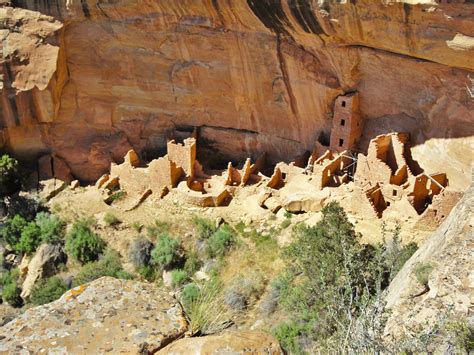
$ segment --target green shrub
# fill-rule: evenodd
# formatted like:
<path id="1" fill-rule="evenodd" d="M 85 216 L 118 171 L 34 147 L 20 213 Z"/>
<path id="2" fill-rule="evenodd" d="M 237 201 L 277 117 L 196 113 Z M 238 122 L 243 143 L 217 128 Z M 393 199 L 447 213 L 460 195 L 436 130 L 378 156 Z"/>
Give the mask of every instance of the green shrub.
<path id="1" fill-rule="evenodd" d="M 381 276 L 383 272 L 381 250 L 359 244 L 357 235 L 343 210 L 338 204 L 333 202 L 324 207 L 322 211 L 322 219 L 313 227 L 298 225 L 295 229 L 295 241 L 284 250 L 284 255 L 289 273 L 286 277 L 288 281 L 281 285 L 279 301 L 293 317 L 295 322 L 302 327 L 298 330 L 312 329 L 303 335 L 314 342 L 321 342 L 347 330 L 350 326 L 352 319 L 357 317 L 371 302 L 372 298 L 380 287 Z"/>
<path id="2" fill-rule="evenodd" d="M 169 268 L 174 265 L 178 265 L 180 258 L 180 244 L 177 240 L 170 238 L 167 234 L 163 234 L 158 237 L 156 246 L 153 249 L 151 253 L 151 263 L 163 269 Z"/>
<path id="3" fill-rule="evenodd" d="M 284 229 L 285 229 L 291 225 L 291 220 L 290 218 L 286 218 L 281 224 L 281 228 Z"/>
<path id="4" fill-rule="evenodd" d="M 67 291 L 67 286 L 65 282 L 58 276 L 54 276 L 43 280 L 34 287 L 31 294 L 30 299 L 31 303 L 38 305 L 49 303 L 58 299 Z"/>
<path id="5" fill-rule="evenodd" d="M 110 213 L 106 213 L 106 214 L 104 217 L 104 221 L 107 226 L 113 226 L 121 223 L 121 222 L 114 214 Z"/>
<path id="6" fill-rule="evenodd" d="M 198 286 L 194 283 L 191 283 L 184 286 L 180 296 L 181 296 L 181 301 L 183 305 L 185 308 L 189 306 L 192 302 L 196 301 L 200 294 L 200 290 Z"/>
<path id="7" fill-rule="evenodd" d="M 474 326 L 467 321 L 464 317 L 459 319 L 451 320 L 447 321 L 444 325 L 444 330 L 450 338 L 449 343 L 453 345 L 459 352 L 455 351 L 452 353 L 463 353 L 470 354 L 474 348 Z"/>
<path id="8" fill-rule="evenodd" d="M 163 234 L 167 234 L 169 230 L 169 223 L 158 220 L 155 220 L 154 224 L 151 225 L 146 227 L 148 236 L 154 238 L 159 236 Z"/>
<path id="9" fill-rule="evenodd" d="M 298 341 L 299 337 L 303 335 L 305 331 L 304 327 L 293 322 L 285 322 L 287 323 L 282 323 L 275 327 L 272 332 L 275 337 L 280 343 L 280 344 L 285 351 L 290 354 L 305 354 L 305 353 Z"/>
<path id="10" fill-rule="evenodd" d="M 92 221 L 90 220 L 82 219 L 76 222 L 75 222 L 71 230 L 68 234 L 66 240 L 66 250 L 75 258 L 83 264 L 97 260 L 99 256 L 103 251 L 106 245 L 106 243 L 95 233 L 90 228 Z"/>
<path id="11" fill-rule="evenodd" d="M 199 258 L 197 254 L 198 253 L 192 252 L 186 256 L 186 261 L 184 265 L 184 269 L 188 275 L 192 276 L 193 275 L 200 269 L 203 263 L 202 262 Z"/>
<path id="12" fill-rule="evenodd" d="M 208 241 L 207 252 L 209 257 L 212 258 L 222 256 L 224 256 L 232 245 L 234 244 L 235 240 L 232 229 L 227 225 L 223 225 L 213 234 L 209 237 Z"/>
<path id="13" fill-rule="evenodd" d="M 293 215 L 291 212 L 285 211 L 284 216 L 286 219 L 290 219 L 294 216 Z"/>
<path id="14" fill-rule="evenodd" d="M 19 185 L 19 176 L 18 169 L 19 165 L 17 160 L 13 158 L 6 154 L 5 154 L 0 157 L 0 198 L 4 196 L 12 193 L 18 189 Z"/>
<path id="15" fill-rule="evenodd" d="M 433 265 L 429 263 L 420 263 L 413 270 L 415 275 L 418 282 L 425 287 L 428 287 L 429 278 L 431 273 L 433 269 Z"/>
<path id="16" fill-rule="evenodd" d="M 134 277 L 123 270 L 121 262 L 119 257 L 117 253 L 113 251 L 107 251 L 100 260 L 86 264 L 81 269 L 74 280 L 74 284 L 75 286 L 87 283 L 104 276 L 108 276 L 121 279 L 131 279 Z"/>
<path id="17" fill-rule="evenodd" d="M 198 231 L 198 235 L 199 239 L 205 240 L 210 238 L 216 231 L 215 222 L 214 224 L 211 220 L 199 217 L 194 217 L 193 222 L 196 227 Z"/>
<path id="18" fill-rule="evenodd" d="M 157 276 L 157 271 L 155 267 L 151 265 L 145 265 L 147 266 L 140 267 L 138 270 L 138 272 L 142 277 L 151 282 L 155 280 Z"/>
<path id="19" fill-rule="evenodd" d="M 36 215 L 35 221 L 40 230 L 41 239 L 42 243 L 54 244 L 61 242 L 64 238 L 64 229 L 65 225 L 63 221 L 58 217 L 54 215 L 43 212 L 41 212 Z"/>
<path id="20" fill-rule="evenodd" d="M 20 240 L 16 245 L 14 249 L 20 252 L 31 254 L 37 249 L 41 242 L 40 233 L 40 228 L 34 222 L 30 222 L 22 229 Z"/>
<path id="21" fill-rule="evenodd" d="M 1 239 L 5 240 L 7 244 L 15 250 L 18 243 L 19 243 L 23 229 L 29 224 L 21 215 L 16 215 L 12 218 L 7 220 L 1 225 L 0 230 L 0 235 Z"/>
<path id="22" fill-rule="evenodd" d="M 171 270 L 171 286 L 174 288 L 181 286 L 182 284 L 188 280 L 188 275 L 186 271 L 181 269 Z"/>
<path id="23" fill-rule="evenodd" d="M 22 300 L 20 296 L 21 290 L 18 286 L 16 282 L 12 282 L 5 285 L 2 290 L 2 297 L 3 301 L 7 303 L 13 307 L 21 307 L 23 303 Z"/>

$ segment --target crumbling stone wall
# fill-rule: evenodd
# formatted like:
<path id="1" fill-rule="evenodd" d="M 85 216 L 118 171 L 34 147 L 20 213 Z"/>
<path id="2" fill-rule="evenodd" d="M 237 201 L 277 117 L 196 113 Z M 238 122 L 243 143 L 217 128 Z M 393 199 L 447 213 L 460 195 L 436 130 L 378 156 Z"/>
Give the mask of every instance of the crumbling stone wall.
<path id="1" fill-rule="evenodd" d="M 194 177 L 194 169 L 196 158 L 196 138 L 188 138 L 184 140 L 184 144 L 180 144 L 172 140 L 167 144 L 168 159 L 173 162 L 174 162 L 183 169 L 187 176 Z"/>

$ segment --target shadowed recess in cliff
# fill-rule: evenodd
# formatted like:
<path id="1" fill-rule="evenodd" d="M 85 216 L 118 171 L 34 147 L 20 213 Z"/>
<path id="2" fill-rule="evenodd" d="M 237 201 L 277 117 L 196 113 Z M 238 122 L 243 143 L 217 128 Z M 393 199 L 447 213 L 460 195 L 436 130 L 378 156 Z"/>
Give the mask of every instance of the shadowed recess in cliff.
<path id="1" fill-rule="evenodd" d="M 294 16 L 298 23 L 303 29 L 307 33 L 321 34 L 325 34 L 323 30 L 318 21 L 314 15 L 312 5 L 308 0 L 289 0 L 289 4 L 292 15 Z"/>
<path id="2" fill-rule="evenodd" d="M 281 0 L 246 0 L 249 6 L 253 12 L 260 20 L 265 26 L 271 30 L 276 33 L 280 33 L 289 34 L 287 28 L 294 29 L 290 22 L 282 7 Z"/>

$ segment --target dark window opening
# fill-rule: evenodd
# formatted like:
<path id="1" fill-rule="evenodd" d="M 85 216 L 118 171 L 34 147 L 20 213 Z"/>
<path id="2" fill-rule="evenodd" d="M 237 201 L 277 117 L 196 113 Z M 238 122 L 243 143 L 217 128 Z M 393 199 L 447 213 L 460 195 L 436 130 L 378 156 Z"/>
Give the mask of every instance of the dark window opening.
<path id="1" fill-rule="evenodd" d="M 388 207 L 390 206 L 390 202 L 387 201 L 386 204 L 387 208 Z"/>
<path id="2" fill-rule="evenodd" d="M 339 147 L 342 147 L 344 143 L 344 140 L 343 139 L 339 139 Z"/>
<path id="3" fill-rule="evenodd" d="M 393 196 L 397 196 L 397 190 L 393 190 L 392 193 Z"/>
<path id="4" fill-rule="evenodd" d="M 341 119 L 341 126 L 345 126 L 345 120 L 343 119 Z"/>
<path id="5" fill-rule="evenodd" d="M 342 101 L 342 107 L 346 107 L 346 101 Z"/>

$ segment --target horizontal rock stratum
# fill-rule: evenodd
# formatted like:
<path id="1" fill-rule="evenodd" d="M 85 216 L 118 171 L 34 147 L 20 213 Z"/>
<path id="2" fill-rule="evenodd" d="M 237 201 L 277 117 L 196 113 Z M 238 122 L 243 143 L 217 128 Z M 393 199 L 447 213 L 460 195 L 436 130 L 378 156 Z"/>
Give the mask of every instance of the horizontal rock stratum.
<path id="1" fill-rule="evenodd" d="M 328 140 L 334 103 L 338 95 L 358 91 L 364 127 L 359 149 L 365 152 L 369 141 L 377 135 L 395 131 L 411 133 L 413 158 L 430 173 L 446 170 L 452 187 L 465 190 L 470 180 L 470 157 L 465 154 L 474 133 L 474 103 L 467 90 L 474 75 L 474 7 L 471 1 L 451 3 L 432 1 L 361 0 L 340 2 L 299 0 L 197 0 L 193 1 L 135 0 L 101 3 L 58 0 L 43 2 L 20 0 L 15 5 L 40 12 L 2 8 L 2 34 L 4 50 L 2 111 L 0 140 L 6 149 L 23 158 L 35 159 L 46 153 L 65 160 L 75 177 L 85 181 L 93 181 L 108 170 L 111 160 L 119 163 L 126 152 L 132 148 L 147 160 L 157 157 L 166 147 L 167 140 L 181 131 L 199 130 L 199 136 L 208 144 L 200 148 L 236 161 L 267 152 L 272 161 L 288 161 L 312 147 L 316 139 Z M 11 42 L 20 50 L 8 51 Z"/>

